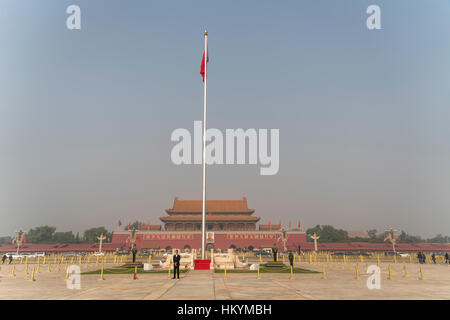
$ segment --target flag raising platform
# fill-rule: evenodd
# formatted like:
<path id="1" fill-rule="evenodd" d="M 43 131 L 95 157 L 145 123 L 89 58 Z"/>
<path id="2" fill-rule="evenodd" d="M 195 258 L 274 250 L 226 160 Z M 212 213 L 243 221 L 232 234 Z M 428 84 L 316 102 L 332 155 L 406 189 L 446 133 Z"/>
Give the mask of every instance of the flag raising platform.
<path id="1" fill-rule="evenodd" d="M 194 270 L 210 270 L 210 268 L 211 260 L 203 259 L 195 259 L 194 262 Z"/>

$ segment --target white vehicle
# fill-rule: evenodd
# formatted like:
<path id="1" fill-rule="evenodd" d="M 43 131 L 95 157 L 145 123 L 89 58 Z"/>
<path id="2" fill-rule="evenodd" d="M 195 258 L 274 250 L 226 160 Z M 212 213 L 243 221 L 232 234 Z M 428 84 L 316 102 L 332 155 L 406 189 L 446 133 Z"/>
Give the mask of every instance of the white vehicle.
<path id="1" fill-rule="evenodd" d="M 397 252 L 397 253 L 400 257 L 405 258 L 410 257 L 410 254 L 406 253 Z"/>
<path id="2" fill-rule="evenodd" d="M 13 259 L 17 259 L 24 258 L 27 256 L 23 254 L 18 253 L 20 254 L 14 253 L 5 253 L 5 254 L 9 259 L 10 255 Z"/>
<path id="3" fill-rule="evenodd" d="M 34 253 L 24 253 L 23 255 L 26 257 L 33 258 L 40 257 L 44 257 L 45 255 L 45 253 L 43 252 L 38 252 Z"/>
<path id="4" fill-rule="evenodd" d="M 103 252 L 96 252 L 92 255 L 95 256 L 103 256 L 106 254 Z"/>
<path id="5" fill-rule="evenodd" d="M 78 252 L 65 252 L 64 251 L 63 256 L 68 257 L 77 257 L 82 256 L 82 253 Z"/>

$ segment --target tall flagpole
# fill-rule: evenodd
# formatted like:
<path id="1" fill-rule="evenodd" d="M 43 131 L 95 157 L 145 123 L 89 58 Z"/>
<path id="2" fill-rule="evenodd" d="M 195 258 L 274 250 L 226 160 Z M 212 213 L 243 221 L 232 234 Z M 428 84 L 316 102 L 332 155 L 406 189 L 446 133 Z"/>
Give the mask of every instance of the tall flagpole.
<path id="1" fill-rule="evenodd" d="M 202 162 L 203 168 L 203 180 L 202 201 L 202 260 L 206 259 L 205 258 L 205 251 L 206 229 L 206 185 L 206 131 L 207 125 L 206 127 L 207 107 L 207 72 L 208 50 L 208 41 L 207 37 L 208 33 L 206 29 L 204 32 L 205 38 L 205 58 L 204 69 L 205 73 L 204 78 L 204 99 L 203 122 L 203 144 L 202 148 L 203 154 Z"/>

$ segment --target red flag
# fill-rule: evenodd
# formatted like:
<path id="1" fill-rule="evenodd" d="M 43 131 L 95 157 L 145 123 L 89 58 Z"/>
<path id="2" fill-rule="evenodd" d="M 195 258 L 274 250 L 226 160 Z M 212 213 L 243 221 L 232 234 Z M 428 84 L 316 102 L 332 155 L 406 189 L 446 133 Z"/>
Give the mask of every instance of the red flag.
<path id="1" fill-rule="evenodd" d="M 26 244 L 26 238 L 27 237 L 23 236 L 23 243 Z"/>
<path id="2" fill-rule="evenodd" d="M 298 227 L 300 230 L 301 222 L 300 224 L 300 219 L 299 217 L 298 223 Z"/>
<path id="3" fill-rule="evenodd" d="M 147 228 L 148 231 L 150 228 L 150 221 L 148 221 Z"/>
<path id="4" fill-rule="evenodd" d="M 128 230 L 131 228 L 130 221 L 128 224 Z"/>
<path id="5" fill-rule="evenodd" d="M 119 218 L 118 223 L 118 225 L 119 229 L 122 224 Z"/>
<path id="6" fill-rule="evenodd" d="M 398 235 L 396 235 L 396 241 L 398 241 Z"/>
<path id="7" fill-rule="evenodd" d="M 271 220 L 269 220 L 269 229 L 271 225 Z"/>
<path id="8" fill-rule="evenodd" d="M 203 83 L 205 80 L 205 75 L 206 77 L 205 72 L 206 67 L 205 64 L 205 51 L 202 58 L 202 61 L 201 65 L 200 74 L 202 75 Z M 209 62 L 209 51 L 208 54 L 206 63 L 207 62 Z"/>
<path id="9" fill-rule="evenodd" d="M 141 237 L 138 235 L 136 238 L 136 239 L 139 243 L 141 241 Z"/>

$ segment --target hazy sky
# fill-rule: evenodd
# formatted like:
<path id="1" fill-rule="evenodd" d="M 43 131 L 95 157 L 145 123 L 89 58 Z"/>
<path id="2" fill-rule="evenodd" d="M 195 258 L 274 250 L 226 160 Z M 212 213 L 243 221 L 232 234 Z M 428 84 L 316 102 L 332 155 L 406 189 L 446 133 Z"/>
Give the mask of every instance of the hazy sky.
<path id="1" fill-rule="evenodd" d="M 348 230 L 384 229 L 389 226 L 424 236 L 450 232 L 450 1 L 261 1 L 80 1 L 37 1 L 1 0 L 0 7 L 0 235 L 11 235 L 17 229 L 53 224 L 60 231 L 82 231 L 89 227 L 105 225 L 109 229 L 115 228 L 119 218 L 124 224 L 136 220 L 157 222 L 172 205 L 175 196 L 185 199 L 201 199 L 201 165 L 174 166 L 170 159 L 172 131 L 177 128 L 193 129 L 193 120 L 202 120 L 203 92 L 199 71 L 203 48 L 203 28 L 208 27 L 210 59 L 208 67 L 208 126 L 224 130 L 228 128 L 280 128 L 280 170 L 276 176 L 261 176 L 256 165 L 209 165 L 207 198 L 212 199 L 240 199 L 245 196 L 263 222 L 283 220 L 285 225 L 300 218 L 306 227 L 327 223 Z M 382 30 L 367 30 L 365 9 L 371 4 L 380 4 Z M 72 4 L 81 6 L 81 30 L 67 30 L 66 25 L 66 7 Z"/>

